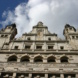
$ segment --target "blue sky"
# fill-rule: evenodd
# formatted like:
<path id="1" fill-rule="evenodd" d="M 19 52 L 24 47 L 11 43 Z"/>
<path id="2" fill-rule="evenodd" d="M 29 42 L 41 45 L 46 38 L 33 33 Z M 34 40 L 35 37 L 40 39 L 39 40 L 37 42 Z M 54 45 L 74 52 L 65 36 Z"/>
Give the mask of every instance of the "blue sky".
<path id="1" fill-rule="evenodd" d="M 20 37 L 23 33 L 27 32 L 27 33 L 31 31 L 33 26 L 34 26 L 35 24 L 36 26 L 39 21 L 43 22 L 44 25 L 48 26 L 48 28 L 51 33 L 55 33 L 59 35 L 61 37 L 63 37 L 63 31 L 65 24 L 71 24 L 69 25 L 76 27 L 74 28 L 78 28 L 78 0 L 27 0 L 29 1 L 25 0 L 0 0 L 0 29 L 3 26 L 4 27 L 9 24 L 15 23 L 17 28 L 18 32 L 17 36 Z"/>
<path id="2" fill-rule="evenodd" d="M 10 10 L 14 10 L 16 6 L 20 4 L 21 3 L 25 3 L 23 2 L 27 3 L 29 1 L 27 0 L 0 0 L 0 21 L 5 20 L 7 18 L 2 18 L 2 15 L 4 11 Z M 2 27 L 0 24 L 0 29 Z"/>

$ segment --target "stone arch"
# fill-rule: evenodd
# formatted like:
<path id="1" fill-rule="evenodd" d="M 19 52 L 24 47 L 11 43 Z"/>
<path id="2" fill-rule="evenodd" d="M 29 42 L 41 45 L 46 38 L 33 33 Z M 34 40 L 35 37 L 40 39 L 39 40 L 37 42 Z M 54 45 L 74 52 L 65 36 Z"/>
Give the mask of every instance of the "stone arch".
<path id="1" fill-rule="evenodd" d="M 43 62 L 43 57 L 41 56 L 37 56 L 34 58 L 34 62 Z"/>
<path id="2" fill-rule="evenodd" d="M 55 55 L 53 54 L 49 54 L 47 57 L 47 58 L 53 56 L 51 57 L 55 57 Z"/>
<path id="3" fill-rule="evenodd" d="M 24 56 L 22 56 L 20 60 L 22 62 L 29 62 L 30 61 L 30 57 L 26 55 Z"/>
<path id="4" fill-rule="evenodd" d="M 62 56 L 60 59 L 60 60 L 62 63 L 67 62 L 68 62 L 68 57 L 66 56 Z"/>
<path id="5" fill-rule="evenodd" d="M 10 55 L 12 56 L 8 57 L 8 61 L 10 62 L 13 61 L 11 62 L 16 62 L 17 60 L 17 56 L 15 55 Z"/>
<path id="6" fill-rule="evenodd" d="M 54 56 L 50 56 L 47 58 L 47 62 L 56 62 L 56 58 Z"/>

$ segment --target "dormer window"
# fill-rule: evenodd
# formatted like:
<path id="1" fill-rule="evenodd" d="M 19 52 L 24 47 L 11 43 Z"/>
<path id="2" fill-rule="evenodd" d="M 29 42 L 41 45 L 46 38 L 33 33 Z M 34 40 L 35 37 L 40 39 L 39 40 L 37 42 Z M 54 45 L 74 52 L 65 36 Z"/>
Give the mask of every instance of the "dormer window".
<path id="1" fill-rule="evenodd" d="M 8 35 L 5 35 L 6 38 Z"/>
<path id="2" fill-rule="evenodd" d="M 64 48 L 64 46 L 60 46 L 60 49 L 63 50 Z"/>
<path id="3" fill-rule="evenodd" d="M 30 49 L 30 46 L 25 46 L 25 49 Z"/>
<path id="4" fill-rule="evenodd" d="M 18 46 L 15 46 L 14 49 L 18 49 Z"/>
<path id="5" fill-rule="evenodd" d="M 75 36 L 72 36 L 72 39 L 75 39 Z"/>
<path id="6" fill-rule="evenodd" d="M 4 37 L 4 35 L 1 35 L 1 37 Z"/>
<path id="7" fill-rule="evenodd" d="M 42 46 L 36 46 L 36 49 L 42 49 Z"/>
<path id="8" fill-rule="evenodd" d="M 76 36 L 76 39 L 78 39 L 78 36 Z"/>
<path id="9" fill-rule="evenodd" d="M 1 35 L 1 37 L 7 37 L 9 35 Z"/>
<path id="10" fill-rule="evenodd" d="M 27 40 L 31 40 L 29 36 L 27 39 Z"/>
<path id="11" fill-rule="evenodd" d="M 51 41 L 51 38 L 48 38 L 49 41 Z"/>
<path id="12" fill-rule="evenodd" d="M 48 49 L 53 49 L 53 46 L 48 46 Z"/>

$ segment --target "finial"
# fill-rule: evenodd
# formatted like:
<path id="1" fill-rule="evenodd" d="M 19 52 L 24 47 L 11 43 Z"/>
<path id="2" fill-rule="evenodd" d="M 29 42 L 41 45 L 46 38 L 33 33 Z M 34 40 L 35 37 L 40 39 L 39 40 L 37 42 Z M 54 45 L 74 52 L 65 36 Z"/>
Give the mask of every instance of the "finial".
<path id="1" fill-rule="evenodd" d="M 43 24 L 40 20 L 40 22 L 38 22 L 37 26 L 43 26 Z"/>

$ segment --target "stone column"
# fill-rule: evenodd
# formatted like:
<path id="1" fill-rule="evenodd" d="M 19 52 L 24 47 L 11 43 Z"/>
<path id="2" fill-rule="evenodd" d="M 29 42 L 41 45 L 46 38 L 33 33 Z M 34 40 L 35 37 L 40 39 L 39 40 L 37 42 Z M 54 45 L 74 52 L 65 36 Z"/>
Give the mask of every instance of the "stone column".
<path id="1" fill-rule="evenodd" d="M 32 78 L 32 74 L 29 74 L 29 78 Z"/>
<path id="2" fill-rule="evenodd" d="M 1 71 L 0 73 L 0 78 L 1 76 Z"/>
<path id="3" fill-rule="evenodd" d="M 20 58 L 17 58 L 17 62 L 20 62 Z"/>
<path id="4" fill-rule="evenodd" d="M 16 73 L 13 73 L 13 77 L 11 78 L 15 78 L 16 77 Z"/>
<path id="5" fill-rule="evenodd" d="M 68 78 L 71 78 L 71 76 L 68 76 Z"/>
<path id="6" fill-rule="evenodd" d="M 45 78 L 48 78 L 48 74 L 45 74 Z"/>
<path id="7" fill-rule="evenodd" d="M 56 61 L 56 63 L 60 63 L 60 58 L 57 58 Z"/>
<path id="8" fill-rule="evenodd" d="M 64 74 L 60 74 L 60 78 L 64 78 Z"/>
<path id="9" fill-rule="evenodd" d="M 78 74 L 76 74 L 76 78 L 78 78 Z"/>
<path id="10" fill-rule="evenodd" d="M 43 63 L 47 63 L 47 58 L 43 58 Z"/>
<path id="11" fill-rule="evenodd" d="M 54 74 L 52 77 L 52 78 L 56 78 Z"/>
<path id="12" fill-rule="evenodd" d="M 34 58 L 30 58 L 30 62 L 34 63 L 32 62 L 34 62 Z"/>

